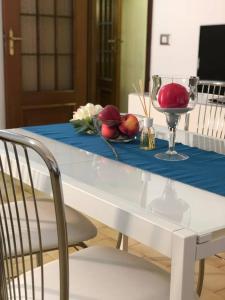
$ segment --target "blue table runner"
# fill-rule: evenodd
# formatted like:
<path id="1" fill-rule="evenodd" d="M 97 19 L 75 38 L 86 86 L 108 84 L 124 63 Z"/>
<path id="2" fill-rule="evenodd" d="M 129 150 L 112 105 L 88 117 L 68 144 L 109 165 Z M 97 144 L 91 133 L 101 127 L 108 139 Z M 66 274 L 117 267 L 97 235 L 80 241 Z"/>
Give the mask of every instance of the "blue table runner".
<path id="1" fill-rule="evenodd" d="M 162 161 L 155 158 L 153 154 L 160 152 L 166 151 L 168 147 L 167 141 L 156 139 L 156 150 L 150 151 L 146 151 L 139 149 L 139 141 L 137 140 L 127 143 L 112 143 L 119 156 L 119 161 L 141 169 L 179 181 L 220 195 L 225 196 L 225 155 L 220 154 L 210 151 L 206 151 L 193 147 L 186 146 L 180 143 L 176 143 L 176 151 L 184 153 L 191 157 L 187 161 L 172 162 Z M 58 124 L 38 126 L 24 127 L 24 129 L 32 132 L 82 149 L 115 160 L 115 157 L 112 151 L 101 137 L 93 135 L 77 134 L 70 123 L 66 123 L 62 124 Z"/>

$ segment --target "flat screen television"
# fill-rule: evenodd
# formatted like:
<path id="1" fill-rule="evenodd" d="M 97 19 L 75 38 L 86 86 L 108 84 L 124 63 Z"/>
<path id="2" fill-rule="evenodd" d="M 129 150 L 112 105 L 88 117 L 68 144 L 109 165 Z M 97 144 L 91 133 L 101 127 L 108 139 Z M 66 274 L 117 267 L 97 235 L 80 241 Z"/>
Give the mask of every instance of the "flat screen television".
<path id="1" fill-rule="evenodd" d="M 200 80 L 225 81 L 225 25 L 211 25 L 209 26 L 201 26 L 200 29 L 199 53 L 198 55 L 199 61 L 197 75 L 199 76 Z"/>

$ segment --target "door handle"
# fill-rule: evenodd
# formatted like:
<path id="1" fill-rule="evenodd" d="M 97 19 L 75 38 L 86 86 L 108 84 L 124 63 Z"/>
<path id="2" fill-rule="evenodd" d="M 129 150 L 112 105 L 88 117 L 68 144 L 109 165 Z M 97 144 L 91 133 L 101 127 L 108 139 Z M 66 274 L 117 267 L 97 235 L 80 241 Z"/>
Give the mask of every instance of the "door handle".
<path id="1" fill-rule="evenodd" d="M 124 41 L 122 40 L 118 38 L 119 39 L 109 39 L 107 42 L 110 44 L 121 43 Z"/>
<path id="2" fill-rule="evenodd" d="M 108 41 L 108 43 L 111 47 L 110 49 L 112 50 L 110 51 L 117 52 L 119 48 L 121 43 L 123 43 L 123 40 L 119 39 L 120 38 L 116 38 L 114 39 L 108 39 L 107 43 Z"/>
<path id="3" fill-rule="evenodd" d="M 109 39 L 108 42 L 109 44 L 113 44 L 117 42 L 116 41 L 115 39 Z"/>
<path id="4" fill-rule="evenodd" d="M 15 44 L 14 46 L 15 41 L 21 41 L 22 39 L 23 38 L 14 36 L 14 33 L 12 28 L 10 28 L 9 33 L 9 54 L 10 56 L 14 56 L 15 52 Z"/>

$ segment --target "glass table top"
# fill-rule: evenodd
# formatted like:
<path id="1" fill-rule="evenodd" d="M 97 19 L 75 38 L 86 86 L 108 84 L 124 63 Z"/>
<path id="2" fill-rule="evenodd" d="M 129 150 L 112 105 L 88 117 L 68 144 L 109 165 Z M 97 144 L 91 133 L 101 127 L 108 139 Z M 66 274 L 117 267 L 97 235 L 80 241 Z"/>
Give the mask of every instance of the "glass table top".
<path id="1" fill-rule="evenodd" d="M 59 164 L 62 175 L 62 181 L 74 185 L 107 201 L 112 205 L 121 205 L 123 209 L 147 219 L 151 220 L 153 216 L 172 224 L 177 225 L 181 228 L 187 228 L 200 235 L 213 232 L 220 229 L 225 228 L 225 197 L 172 180 L 134 167 L 93 154 L 88 152 L 32 133 L 21 129 L 16 129 L 16 131 L 38 139 L 43 142 L 52 152 Z M 177 140 L 185 144 L 220 153 L 225 153 L 225 143 L 224 141 L 198 135 L 178 130 L 177 135 Z M 167 138 L 167 129 L 159 126 L 158 131 L 159 138 Z M 40 168 L 37 158 L 33 157 L 37 168 Z"/>

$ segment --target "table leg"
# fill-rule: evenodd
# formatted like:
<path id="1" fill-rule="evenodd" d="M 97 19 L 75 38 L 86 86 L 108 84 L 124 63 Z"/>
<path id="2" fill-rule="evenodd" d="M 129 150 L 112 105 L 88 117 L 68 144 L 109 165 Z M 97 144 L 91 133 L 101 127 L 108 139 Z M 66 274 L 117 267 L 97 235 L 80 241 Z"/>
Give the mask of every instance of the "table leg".
<path id="1" fill-rule="evenodd" d="M 171 272 L 170 295 L 170 300 L 191 300 L 196 299 L 196 295 L 194 283 L 195 262 L 196 246 L 197 237 L 190 231 L 186 229 L 176 231 L 173 233 L 171 263 Z"/>

